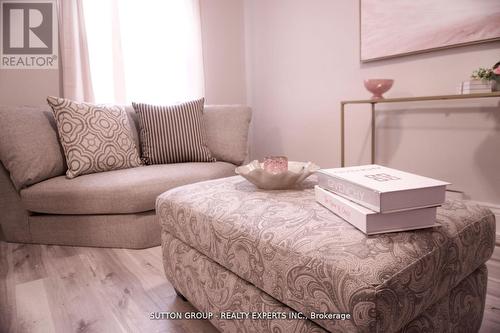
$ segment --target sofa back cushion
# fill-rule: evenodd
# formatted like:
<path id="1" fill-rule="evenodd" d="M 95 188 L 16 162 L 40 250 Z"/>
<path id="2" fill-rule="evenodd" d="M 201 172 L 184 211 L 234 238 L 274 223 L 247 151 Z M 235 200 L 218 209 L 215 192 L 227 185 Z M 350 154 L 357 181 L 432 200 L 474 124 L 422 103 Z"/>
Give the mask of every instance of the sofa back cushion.
<path id="1" fill-rule="evenodd" d="M 0 106 L 0 160 L 9 173 L 12 181 L 17 191 L 22 188 L 56 176 L 63 175 L 66 168 L 64 156 L 58 138 L 55 121 L 49 106 L 28 107 L 12 106 Z"/>
<path id="2" fill-rule="evenodd" d="M 246 159 L 248 152 L 248 133 L 252 115 L 251 108 L 241 105 L 205 105 L 203 115 L 204 125 L 206 130 L 207 140 L 207 145 L 213 157 L 220 161 L 225 161 L 237 165 L 241 165 Z M 138 116 L 132 106 L 128 104 L 125 108 L 128 114 L 134 137 L 137 147 L 140 147 L 139 134 L 139 123 Z"/>
<path id="3" fill-rule="evenodd" d="M 124 106 L 124 107 L 128 117 L 132 135 L 140 156 L 141 156 L 140 151 L 140 145 L 141 147 L 139 136 L 139 123 L 138 116 L 135 111 L 133 107 L 130 105 Z"/>
<path id="4" fill-rule="evenodd" d="M 248 150 L 247 144 L 250 121 L 251 121 L 251 108 L 239 105 L 207 105 L 204 109 L 204 121 L 206 129 L 207 139 L 208 146 L 213 155 L 217 160 L 229 162 L 240 166 L 246 159 Z"/>

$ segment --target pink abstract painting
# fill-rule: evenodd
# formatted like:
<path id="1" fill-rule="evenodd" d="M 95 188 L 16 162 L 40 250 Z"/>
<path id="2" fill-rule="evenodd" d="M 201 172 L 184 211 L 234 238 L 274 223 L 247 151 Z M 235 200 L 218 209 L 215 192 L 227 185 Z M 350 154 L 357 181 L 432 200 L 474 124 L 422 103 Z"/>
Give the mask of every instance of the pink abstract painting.
<path id="1" fill-rule="evenodd" d="M 361 61 L 367 61 L 396 56 L 467 44 L 500 39 L 500 0 L 420 0 L 416 1 L 398 0 L 360 0 L 361 16 Z"/>

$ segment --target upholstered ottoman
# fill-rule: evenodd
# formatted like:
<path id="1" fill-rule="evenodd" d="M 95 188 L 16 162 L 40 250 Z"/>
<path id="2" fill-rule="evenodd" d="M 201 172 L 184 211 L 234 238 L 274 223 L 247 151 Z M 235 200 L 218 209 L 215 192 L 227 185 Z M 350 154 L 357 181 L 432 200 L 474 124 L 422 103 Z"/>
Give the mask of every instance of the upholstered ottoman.
<path id="1" fill-rule="evenodd" d="M 156 201 L 156 214 L 162 228 L 163 259 L 166 276 L 176 289 L 200 311 L 214 312 L 212 323 L 220 330 L 226 332 L 417 332 L 476 332 L 481 325 L 486 291 L 487 271 L 484 264 L 490 257 L 494 248 L 495 230 L 494 216 L 489 210 L 459 201 L 449 201 L 437 211 L 439 227 L 409 232 L 391 233 L 368 237 L 314 201 L 313 180 L 305 182 L 300 189 L 285 191 L 265 191 L 257 189 L 241 177 L 237 176 L 179 187 L 163 193 Z"/>

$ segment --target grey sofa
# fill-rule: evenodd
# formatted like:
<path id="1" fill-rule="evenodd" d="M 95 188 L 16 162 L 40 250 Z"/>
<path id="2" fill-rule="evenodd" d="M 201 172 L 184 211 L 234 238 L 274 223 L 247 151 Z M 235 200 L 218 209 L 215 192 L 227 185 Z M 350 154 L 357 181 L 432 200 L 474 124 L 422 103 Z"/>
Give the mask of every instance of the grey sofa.
<path id="1" fill-rule="evenodd" d="M 84 175 L 68 180 L 64 175 L 66 168 L 63 154 L 57 139 L 55 124 L 51 110 L 47 107 L 18 107 L 0 106 L 0 239 L 13 242 L 106 247 L 143 248 L 160 245 L 160 227 L 155 218 L 155 200 L 158 195 L 171 188 L 191 183 L 234 175 L 234 168 L 246 160 L 248 130 L 251 117 L 250 108 L 242 106 L 206 106 L 204 114 L 208 145 L 217 162 L 211 163 L 187 163 L 143 166 L 134 168 Z M 127 107 L 137 145 L 139 147 L 138 125 L 136 115 L 131 107 Z"/>

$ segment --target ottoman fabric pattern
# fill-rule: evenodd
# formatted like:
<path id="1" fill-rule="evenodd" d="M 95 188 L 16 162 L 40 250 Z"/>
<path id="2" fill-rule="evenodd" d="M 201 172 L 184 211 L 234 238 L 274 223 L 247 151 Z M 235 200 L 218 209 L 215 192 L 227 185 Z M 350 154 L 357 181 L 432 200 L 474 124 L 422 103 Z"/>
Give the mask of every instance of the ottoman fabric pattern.
<path id="1" fill-rule="evenodd" d="M 201 311 L 211 312 L 216 314 L 228 311 L 232 312 L 291 313 L 295 311 L 223 267 L 209 258 L 163 230 L 162 235 L 162 247 L 165 272 L 168 278 L 180 292 L 195 306 Z M 487 270 L 485 264 L 481 266 L 464 279 L 448 293 L 401 329 L 399 333 L 430 332 L 477 332 L 481 326 L 487 282 Z M 327 331 L 309 320 L 291 319 L 270 320 L 264 319 L 249 319 L 245 318 L 226 320 L 216 316 L 211 321 L 222 332 L 316 333 Z M 334 332 L 343 332 L 341 328 Z"/>
<path id="2" fill-rule="evenodd" d="M 397 332 L 446 295 L 465 278 L 483 264 L 491 255 L 494 247 L 495 231 L 494 215 L 487 209 L 457 201 L 448 202 L 437 211 L 439 227 L 416 231 L 386 234 L 375 237 L 368 237 L 315 202 L 313 190 L 314 181 L 306 182 L 302 191 L 260 191 L 239 176 L 180 187 L 166 192 L 157 199 L 156 209 L 162 229 L 289 307 L 307 314 L 313 312 L 351 313 L 353 321 L 315 321 L 323 327 L 337 332 L 364 331 Z"/>
<path id="3" fill-rule="evenodd" d="M 471 274 L 463 280 L 446 295 L 429 307 L 426 311 L 406 325 L 401 332 L 478 332 L 481 326 L 482 322 L 486 296 L 487 278 L 487 267 L 483 264 Z"/>
<path id="4" fill-rule="evenodd" d="M 217 313 L 229 311 L 236 312 L 289 313 L 294 311 L 258 289 L 246 281 L 238 277 L 202 254 L 177 239 L 163 230 L 162 235 L 162 249 L 163 253 L 164 263 L 165 272 L 170 280 L 175 282 L 176 287 L 194 304 L 198 306 L 198 310 L 203 311 Z M 326 331 L 309 320 L 252 320 L 248 319 L 242 320 L 226 320 L 219 318 L 214 318 L 213 324 L 220 329 L 227 332 L 280 332 L 321 333 Z"/>

